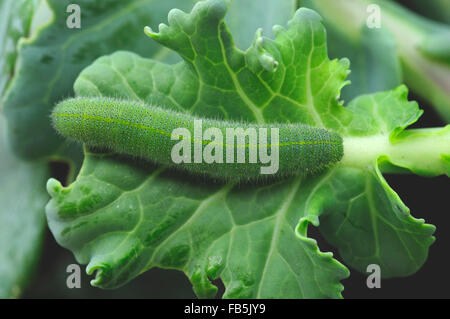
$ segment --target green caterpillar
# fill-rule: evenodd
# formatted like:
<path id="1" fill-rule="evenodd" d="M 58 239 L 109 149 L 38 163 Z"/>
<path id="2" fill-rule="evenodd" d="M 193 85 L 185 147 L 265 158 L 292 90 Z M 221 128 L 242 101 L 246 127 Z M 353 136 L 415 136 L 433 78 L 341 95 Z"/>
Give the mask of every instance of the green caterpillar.
<path id="1" fill-rule="evenodd" d="M 343 153 L 342 137 L 333 132 L 300 124 L 270 124 L 264 125 L 207 119 L 202 119 L 189 115 L 141 103 L 107 98 L 74 98 L 60 102 L 54 109 L 51 117 L 55 129 L 63 135 L 91 146 L 106 148 L 122 154 L 126 154 L 150 160 L 156 163 L 184 169 L 190 172 L 204 174 L 221 179 L 250 180 L 274 176 L 278 177 L 313 174 L 341 160 Z"/>

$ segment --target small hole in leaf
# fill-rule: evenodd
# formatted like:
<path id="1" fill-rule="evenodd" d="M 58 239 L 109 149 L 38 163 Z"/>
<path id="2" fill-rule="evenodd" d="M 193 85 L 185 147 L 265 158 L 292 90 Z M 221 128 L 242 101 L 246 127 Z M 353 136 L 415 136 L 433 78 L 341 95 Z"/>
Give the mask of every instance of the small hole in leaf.
<path id="1" fill-rule="evenodd" d="M 45 64 L 49 64 L 55 59 L 51 56 L 46 54 L 42 56 L 40 60 L 41 63 Z"/>

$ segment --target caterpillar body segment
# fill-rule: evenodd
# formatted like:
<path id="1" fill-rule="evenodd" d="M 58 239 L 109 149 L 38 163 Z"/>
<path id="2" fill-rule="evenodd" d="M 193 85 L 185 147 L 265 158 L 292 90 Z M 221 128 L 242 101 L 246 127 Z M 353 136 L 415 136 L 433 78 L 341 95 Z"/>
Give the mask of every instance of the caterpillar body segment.
<path id="1" fill-rule="evenodd" d="M 51 117 L 55 129 L 63 135 L 91 146 L 106 148 L 119 153 L 140 157 L 156 163 L 184 169 L 195 174 L 204 174 L 221 179 L 239 179 L 250 180 L 269 177 L 279 177 L 314 174 L 339 161 L 343 155 L 342 138 L 336 133 L 323 129 L 300 124 L 260 124 L 205 119 L 137 102 L 107 98 L 75 98 L 60 102 L 54 109 Z"/>

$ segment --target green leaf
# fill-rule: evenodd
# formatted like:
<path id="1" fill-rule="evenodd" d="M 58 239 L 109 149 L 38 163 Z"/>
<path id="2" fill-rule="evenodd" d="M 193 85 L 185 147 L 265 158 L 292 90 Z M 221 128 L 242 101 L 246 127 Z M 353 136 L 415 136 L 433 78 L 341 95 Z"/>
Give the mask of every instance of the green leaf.
<path id="1" fill-rule="evenodd" d="M 193 180 L 186 180 L 169 172 L 149 167 L 140 167 L 125 159 L 92 154 L 86 160 L 77 182 L 68 189 L 63 189 L 54 179 L 48 182 L 49 192 L 56 198 L 47 205 L 49 224 L 59 243 L 75 252 L 76 259 L 82 263 L 89 263 L 87 270 L 88 274 L 97 273 L 92 285 L 111 288 L 121 285 L 144 270 L 155 266 L 180 269 L 188 275 L 199 297 L 212 297 L 218 290 L 209 281 L 220 276 L 227 287 L 226 297 L 338 297 L 341 289 L 338 280 L 347 276 L 347 271 L 328 254 L 320 253 L 314 241 L 296 232 L 295 227 L 301 215 L 298 208 L 303 196 L 301 190 L 315 183 L 309 182 L 301 187 L 299 180 L 255 188 L 242 186 L 211 184 Z M 96 225 L 102 225 L 102 237 Z M 111 170 L 117 171 L 119 175 L 111 176 Z"/>
<path id="2" fill-rule="evenodd" d="M 395 47 L 391 46 L 391 50 L 395 48 L 395 51 L 384 51 L 384 54 L 396 54 L 401 63 L 403 78 L 407 85 L 418 94 L 431 102 L 436 110 L 442 117 L 444 121 L 448 123 L 450 119 L 450 90 L 449 86 L 450 70 L 450 27 L 446 24 L 442 24 L 425 18 L 393 2 L 384 0 L 337 0 L 333 1 L 323 0 L 303 0 L 299 3 L 304 4 L 320 13 L 333 33 L 339 37 L 357 47 L 367 40 L 361 31 L 371 13 L 367 12 L 368 5 L 378 5 L 380 9 L 380 18 L 382 29 L 373 29 L 373 33 L 386 28 L 395 37 Z"/>
<path id="3" fill-rule="evenodd" d="M 384 278 L 406 276 L 416 272 L 426 261 L 429 247 L 434 241 L 433 234 L 435 230 L 435 226 L 424 224 L 424 219 L 416 219 L 411 216 L 409 210 L 387 183 L 376 166 L 369 172 L 363 173 L 359 170 L 353 169 L 342 169 L 333 171 L 329 176 L 327 182 L 318 189 L 311 200 L 323 210 L 323 217 L 321 221 L 320 231 L 329 242 L 339 248 L 340 254 L 347 264 L 365 274 L 368 266 L 375 263 L 381 267 L 381 274 Z"/>
<path id="4" fill-rule="evenodd" d="M 40 255 L 44 229 L 45 229 L 45 204 L 48 200 L 48 195 L 44 190 L 45 182 L 49 176 L 47 165 L 41 162 L 33 163 L 25 162 L 13 156 L 7 146 L 4 134 L 5 124 L 3 117 L 0 118 L 0 152 L 1 156 L 0 165 L 0 291 L 0 298 L 14 298 L 19 296 L 27 285 Z"/>
<path id="5" fill-rule="evenodd" d="M 445 160 L 445 155 L 450 154 L 450 127 L 403 130 L 410 125 L 416 122 L 423 113 L 418 107 L 416 102 L 407 102 L 408 89 L 401 85 L 395 90 L 367 95 L 363 95 L 355 99 L 349 104 L 347 109 L 359 115 L 341 133 L 344 137 L 344 157 L 339 164 L 344 167 L 368 168 L 376 163 L 382 167 L 385 172 L 403 172 L 408 171 L 420 175 L 429 177 L 448 174 L 449 165 Z"/>
<path id="6" fill-rule="evenodd" d="M 380 265 L 383 278 L 405 276 L 416 272 L 426 260 L 429 246 L 434 242 L 435 227 L 424 223 L 424 219 L 416 219 L 411 216 L 409 210 L 394 191 L 389 187 L 378 167 L 388 164 L 387 170 L 392 169 L 389 165 L 407 169 L 417 174 L 428 176 L 448 174 L 450 166 L 445 160 L 445 154 L 450 154 L 450 126 L 440 129 L 425 129 L 404 131 L 404 129 L 418 120 L 422 113 L 415 102 L 407 102 L 407 89 L 402 86 L 396 90 L 361 96 L 353 100 L 348 106 L 349 110 L 364 116 L 365 120 L 352 121 L 341 134 L 352 137 L 344 139 L 345 158 L 339 165 L 343 168 L 332 169 L 321 186 L 311 198 L 323 213 L 320 231 L 329 242 L 338 248 L 341 256 L 352 267 L 364 273 L 370 264 Z M 407 142 L 410 153 L 396 152 Z M 379 147 L 380 143 L 369 140 L 379 140 L 381 135 L 387 148 Z M 430 147 L 438 147 L 439 151 L 430 151 Z M 375 145 L 376 154 L 372 154 L 372 149 Z M 355 145 L 348 146 L 355 141 Z"/>
<path id="7" fill-rule="evenodd" d="M 155 267 L 179 269 L 189 277 L 198 296 L 211 298 L 217 290 L 209 281 L 221 277 L 226 287 L 225 297 L 299 298 L 340 297 L 342 288 L 339 281 L 348 276 L 348 271 L 329 254 L 320 252 L 315 241 L 307 237 L 308 224 L 318 226 L 321 215 L 325 213 L 325 221 L 336 214 L 344 214 L 356 192 L 364 190 L 364 198 L 350 211 L 363 223 L 372 216 L 376 219 L 391 218 L 397 213 L 400 201 L 381 178 L 374 178 L 378 160 L 384 154 L 375 153 L 368 164 L 346 162 L 349 166 L 338 166 L 321 175 L 304 179 L 296 178 L 264 184 L 224 184 L 193 177 L 121 156 L 86 151 L 86 158 L 76 182 L 65 188 L 53 178 L 46 184 L 52 198 L 46 209 L 50 228 L 59 244 L 73 251 L 78 261 L 87 265 L 87 273 L 96 275 L 92 285 L 107 288 L 120 286 L 146 270 Z M 275 40 L 262 37 L 259 30 L 251 47 L 245 53 L 236 48 L 224 22 L 226 2 L 210 0 L 196 5 L 190 15 L 176 9 L 169 12 L 169 26 L 161 25 L 158 33 L 146 30 L 151 37 L 180 54 L 184 61 L 172 66 L 144 58 L 130 52 L 119 52 L 99 59 L 81 73 L 75 84 L 75 93 L 80 96 L 113 96 L 139 100 L 208 117 L 239 119 L 256 122 L 297 122 L 332 129 L 341 133 L 345 139 L 383 136 L 388 143 L 406 127 L 418 119 L 421 113 L 416 103 L 406 101 L 406 88 L 362 97 L 344 108 L 338 100 L 340 90 L 346 83 L 348 64 L 347 59 L 330 61 L 327 56 L 325 30 L 318 15 L 309 9 L 299 9 L 286 28 L 274 26 Z M 432 240 L 432 227 L 411 218 L 405 208 L 401 222 L 393 225 L 407 229 L 402 237 L 410 243 L 408 255 L 400 254 L 396 260 L 408 271 L 419 268 Z M 389 241 L 380 246 L 380 254 L 366 259 L 367 263 L 379 262 L 383 273 L 389 274 Z M 353 261 L 343 254 L 344 260 L 355 266 Z M 412 236 L 419 236 L 422 242 L 413 241 Z M 378 202 L 375 210 L 372 201 L 376 197 Z M 325 224 L 324 232 L 334 225 Z M 348 241 L 361 240 L 356 235 Z M 354 229 L 345 228 L 349 235 Z M 392 236 L 388 240 L 395 241 L 398 237 Z M 385 233 L 396 233 L 393 228 Z"/>
<path id="8" fill-rule="evenodd" d="M 341 286 L 338 280 L 347 277 L 347 271 L 327 254 L 320 253 L 314 241 L 295 231 L 300 218 L 310 218 L 292 203 L 301 197 L 299 180 L 260 187 L 212 184 L 186 179 L 168 172 L 140 170 L 136 166 L 118 159 L 92 155 L 87 158 L 83 169 L 75 184 L 66 191 L 53 181 L 49 182 L 49 191 L 59 198 L 48 204 L 49 224 L 60 229 L 57 233 L 64 232 L 64 238 L 57 236 L 60 243 L 74 250 L 79 261 L 90 262 L 88 272 L 101 269 L 94 284 L 105 287 L 112 287 L 122 284 L 143 270 L 156 265 L 181 269 L 188 274 L 199 296 L 211 296 L 216 289 L 208 279 L 220 276 L 228 288 L 226 297 L 299 297 L 340 297 Z M 80 75 L 75 86 L 77 93 L 96 94 L 101 93 L 143 98 L 150 93 L 149 101 L 159 100 L 165 105 L 176 108 L 190 108 L 194 111 L 225 116 L 214 104 L 221 100 L 228 118 L 246 117 L 251 121 L 266 119 L 246 94 L 257 84 L 247 80 L 248 88 L 242 88 L 238 83 L 250 76 L 256 78 L 250 70 L 243 69 L 236 77 L 227 63 L 221 63 L 211 69 L 211 56 L 199 55 L 195 68 L 201 69 L 205 78 L 200 82 L 187 62 L 172 66 L 144 59 L 129 53 L 117 53 L 112 56 L 102 58 Z M 111 243 L 126 238 L 126 232 L 115 239 L 107 235 L 103 244 L 95 245 L 99 252 L 95 257 L 84 249 L 88 235 L 75 239 L 79 235 L 71 232 L 65 223 L 61 223 L 61 207 L 80 198 L 83 204 L 94 200 L 92 211 L 113 205 L 120 191 L 111 197 L 106 194 L 93 194 L 100 189 L 96 183 L 102 178 L 96 175 L 103 171 L 107 179 L 112 170 L 102 166 L 108 162 L 117 168 L 117 180 L 108 182 L 121 184 L 127 175 L 131 184 L 124 188 L 132 192 L 139 185 L 143 185 L 130 200 L 134 202 L 130 222 L 134 224 L 136 216 L 144 216 L 142 224 L 135 231 L 145 238 L 142 246 L 133 238 L 108 261 L 99 259 L 102 251 L 109 250 Z M 331 62 L 324 58 L 324 31 L 317 16 L 307 10 L 297 14 L 288 30 L 279 29 L 280 39 L 286 46 L 299 31 L 310 37 L 313 27 L 317 32 L 317 45 L 321 50 L 316 63 L 322 58 L 325 71 Z M 196 6 L 189 20 L 203 32 L 191 40 L 200 42 L 207 38 L 205 32 L 215 34 L 222 27 L 225 10 L 224 2 L 204 2 Z M 222 29 L 221 38 L 213 37 L 207 45 L 216 48 L 215 57 L 218 62 L 224 52 L 221 47 L 226 42 L 235 62 L 245 63 L 245 54 L 233 47 L 226 29 Z M 251 53 L 253 67 L 265 72 L 258 58 L 267 53 L 259 43 L 262 39 L 258 36 Z M 178 40 L 172 41 L 163 34 L 156 36 L 170 47 L 190 40 L 181 31 L 168 29 Z M 324 88 L 324 96 L 336 97 L 342 83 L 330 81 L 330 87 Z M 183 14 L 179 11 L 172 11 L 168 20 L 176 29 Z M 137 263 L 129 263 L 130 248 L 142 251 Z M 181 47 L 183 56 L 192 56 L 194 47 L 201 49 L 201 44 Z M 280 281 L 286 282 L 282 289 L 273 290 L 273 285 Z M 315 112 L 310 106 L 304 106 L 305 111 L 309 109 L 311 122 Z M 297 101 L 292 99 L 292 111 L 297 112 Z M 97 229 L 91 229 L 92 239 L 98 238 Z M 307 60 L 298 60 L 299 67 L 307 65 Z M 276 105 L 268 105 L 269 114 L 274 112 Z M 199 86 L 203 87 L 201 96 L 196 103 Z M 263 93 L 267 89 L 261 82 L 258 89 Z M 69 204 L 67 214 L 71 215 L 74 206 Z M 100 170 L 94 173 L 90 170 L 99 165 Z M 98 80 L 98 76 L 108 78 L 107 82 Z M 238 258 L 248 253 L 248 260 Z M 73 238 L 67 243 L 65 234 Z M 151 192 L 142 198 L 141 192 Z M 79 193 L 83 188 L 89 193 Z M 342 67 L 343 77 L 347 71 Z M 339 62 L 332 63 L 339 68 Z"/>
<path id="9" fill-rule="evenodd" d="M 276 24 L 283 24 L 291 18 L 297 9 L 297 0 L 248 0 L 244 1 L 240 0 L 231 0 L 225 22 L 233 35 L 233 39 L 237 47 L 242 48 L 246 48 L 251 45 L 254 38 L 254 32 L 259 28 L 263 29 L 267 36 L 272 36 L 272 26 Z"/>
<path id="10" fill-rule="evenodd" d="M 100 1 L 82 0 L 77 2 L 81 9 L 81 29 L 69 29 L 66 25 L 66 20 L 70 13 L 66 13 L 66 8 L 73 1 L 67 0 L 48 0 L 47 2 L 53 15 L 52 21 L 40 30 L 31 38 L 22 40 L 19 45 L 18 52 L 19 56 L 16 74 L 6 94 L 4 102 L 4 112 L 8 121 L 8 133 L 13 150 L 21 157 L 31 159 L 60 155 L 66 152 L 68 147 L 50 125 L 49 114 L 55 103 L 73 94 L 73 83 L 80 71 L 99 56 L 113 52 L 119 48 L 130 49 L 140 54 L 174 61 L 173 56 L 167 56 L 167 50 L 147 40 L 142 31 L 142 25 L 159 22 L 169 9 L 175 6 L 189 8 L 194 1 L 167 0 L 163 1 L 149 0 L 125 0 Z"/>
<path id="11" fill-rule="evenodd" d="M 370 29 L 364 26 L 361 32 L 361 42 L 357 45 L 353 45 L 339 37 L 333 37 L 335 46 L 334 47 L 331 43 L 329 47 L 331 56 L 344 56 L 350 59 L 351 63 L 351 72 L 349 78 L 352 84 L 344 88 L 343 93 L 343 98 L 349 101 L 361 94 L 372 93 L 394 89 L 402 83 L 402 72 L 400 62 L 395 52 L 395 40 L 386 28 L 374 29 Z M 327 28 L 327 30 L 333 30 L 333 28 Z M 339 46 L 338 50 L 336 46 Z"/>
<path id="12" fill-rule="evenodd" d="M 28 35 L 31 25 L 33 14 L 39 2 L 38 0 L 2 0 L 0 3 L 0 45 L 2 49 L 0 52 L 0 97 L 1 99 L 4 89 L 14 73 L 14 68 L 17 56 L 17 49 L 16 45 L 19 39 L 20 38 Z"/>
<path id="13" fill-rule="evenodd" d="M 27 286 L 39 256 L 45 224 L 44 206 L 49 197 L 42 188 L 49 176 L 47 166 L 43 163 L 30 163 L 24 162 L 12 155 L 8 147 L 5 134 L 6 122 L 0 113 L 0 201 L 1 205 L 0 210 L 0 298 L 12 298 L 19 297 L 23 290 Z M 14 73 L 14 69 L 17 57 L 16 45 L 20 37 L 28 37 L 31 31 L 32 18 L 38 5 L 38 1 L 15 1 L 5 0 L 0 2 L 0 45 L 2 49 L 0 53 L 0 98 Z"/>
<path id="14" fill-rule="evenodd" d="M 372 93 L 394 89 L 402 83 L 402 73 L 400 61 L 396 53 L 396 43 L 394 38 L 386 27 L 369 29 L 366 25 L 362 25 L 358 31 L 359 35 L 356 39 L 349 37 L 333 24 L 334 21 L 325 16 L 324 23 L 327 30 L 327 39 L 328 49 L 330 57 L 347 57 L 351 62 L 351 72 L 348 78 L 352 84 L 343 88 L 342 93 L 343 100 L 348 101 L 362 94 Z M 302 6 L 307 8 L 316 9 L 317 5 L 314 1 L 305 0 L 300 2 Z"/>

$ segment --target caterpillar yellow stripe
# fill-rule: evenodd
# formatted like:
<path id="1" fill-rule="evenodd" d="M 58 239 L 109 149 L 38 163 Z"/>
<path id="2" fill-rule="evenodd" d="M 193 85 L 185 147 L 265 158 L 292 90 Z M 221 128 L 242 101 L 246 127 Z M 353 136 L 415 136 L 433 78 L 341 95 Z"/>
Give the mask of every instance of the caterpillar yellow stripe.
<path id="1" fill-rule="evenodd" d="M 204 174 L 214 178 L 236 180 L 251 180 L 263 178 L 314 174 L 341 160 L 343 153 L 342 137 L 335 132 L 300 124 L 259 124 L 200 118 L 185 113 L 181 113 L 159 107 L 138 102 L 108 98 L 71 98 L 63 101 L 56 105 L 51 116 L 54 128 L 64 136 L 92 146 L 111 150 L 115 152 L 143 158 L 159 164 L 186 170 L 194 174 Z"/>

